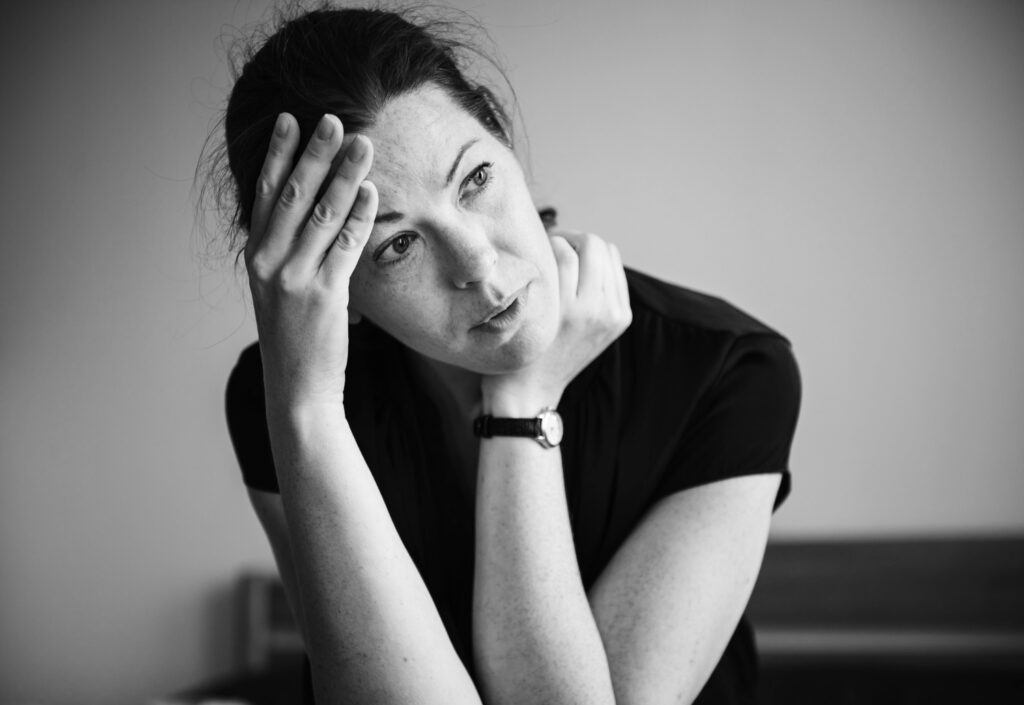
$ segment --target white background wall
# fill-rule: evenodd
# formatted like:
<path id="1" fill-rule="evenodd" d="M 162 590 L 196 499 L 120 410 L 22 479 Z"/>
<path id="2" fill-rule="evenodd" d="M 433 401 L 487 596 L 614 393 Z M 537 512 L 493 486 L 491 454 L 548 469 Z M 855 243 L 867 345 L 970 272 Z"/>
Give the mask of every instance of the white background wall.
<path id="1" fill-rule="evenodd" d="M 805 405 L 793 455 L 794 493 L 775 519 L 780 537 L 1024 532 L 1024 217 L 1024 6 L 1013 2 L 574 2 L 464 3 L 489 24 L 520 94 L 539 197 L 559 206 L 563 223 L 601 233 L 619 244 L 629 265 L 730 299 L 790 335 L 803 368 Z M 243 566 L 270 566 L 270 555 L 247 505 L 221 414 L 223 381 L 239 350 L 255 337 L 240 283 L 227 260 L 203 268 L 201 235 L 194 236 L 190 191 L 195 160 L 229 83 L 217 37 L 262 16 L 266 2 L 23 3 L 0 24 L 2 108 L 0 206 L 0 703 L 135 703 L 231 669 L 230 585 Z"/>

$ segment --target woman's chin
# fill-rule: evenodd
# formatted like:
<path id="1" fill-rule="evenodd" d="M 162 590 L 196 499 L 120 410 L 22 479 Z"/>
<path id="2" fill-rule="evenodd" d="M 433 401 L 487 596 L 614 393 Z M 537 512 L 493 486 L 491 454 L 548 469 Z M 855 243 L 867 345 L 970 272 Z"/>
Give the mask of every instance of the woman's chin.
<path id="1" fill-rule="evenodd" d="M 492 375 L 514 373 L 539 361 L 552 345 L 557 331 L 556 326 L 531 326 L 479 356 L 475 361 L 476 372 Z"/>
<path id="2" fill-rule="evenodd" d="M 432 337 L 431 342 L 425 345 L 423 340 L 410 339 L 401 341 L 409 348 L 428 358 L 475 373 L 485 375 L 509 374 L 523 369 L 539 361 L 554 343 L 560 325 L 560 321 L 557 315 L 527 316 L 522 324 L 506 330 L 474 330 L 465 335 L 453 334 L 448 337 Z"/>

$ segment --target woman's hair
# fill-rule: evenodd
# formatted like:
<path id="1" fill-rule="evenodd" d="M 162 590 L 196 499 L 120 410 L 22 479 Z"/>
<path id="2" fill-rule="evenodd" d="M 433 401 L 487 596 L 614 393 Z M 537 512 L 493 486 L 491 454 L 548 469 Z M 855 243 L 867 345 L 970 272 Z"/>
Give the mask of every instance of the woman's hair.
<path id="1" fill-rule="evenodd" d="M 471 56 L 482 57 L 497 69 L 497 64 L 466 40 L 480 29 L 467 21 L 418 20 L 409 12 L 400 13 L 373 9 L 323 7 L 279 18 L 265 40 L 253 39 L 241 51 L 234 69 L 235 81 L 223 119 L 224 143 L 206 153 L 204 195 L 213 197 L 219 209 L 230 219 L 232 248 L 248 233 L 258 179 L 278 114 L 288 111 L 297 119 L 301 132 L 300 153 L 324 113 L 338 115 L 347 133 L 366 131 L 389 100 L 428 84 L 439 87 L 500 141 L 512 147 L 510 117 L 490 89 L 467 79 L 465 69 Z"/>

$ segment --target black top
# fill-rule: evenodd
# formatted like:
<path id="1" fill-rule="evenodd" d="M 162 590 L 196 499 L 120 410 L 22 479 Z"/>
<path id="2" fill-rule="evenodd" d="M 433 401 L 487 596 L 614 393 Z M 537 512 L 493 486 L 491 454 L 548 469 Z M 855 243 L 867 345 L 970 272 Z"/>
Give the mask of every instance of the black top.
<path id="1" fill-rule="evenodd" d="M 782 481 L 775 503 L 776 508 L 790 491 L 788 458 L 800 401 L 800 376 L 788 342 L 776 332 L 722 300 L 668 284 L 627 269 L 633 320 L 627 331 L 575 378 L 558 404 L 566 428 L 561 448 L 570 516 L 578 561 L 585 587 L 589 588 L 648 508 L 671 493 L 726 478 L 761 473 L 782 473 Z M 399 533 L 426 582 L 458 652 L 471 673 L 471 598 L 474 551 L 474 504 L 452 472 L 435 405 L 414 383 L 405 347 L 365 321 L 352 330 L 345 396 L 346 415 Z M 248 487 L 278 492 L 265 417 L 262 372 L 257 344 L 244 350 L 227 386 L 227 412 L 230 435 Z M 697 702 L 702 705 L 747 702 L 753 697 L 757 661 L 750 628 L 743 619 Z"/>

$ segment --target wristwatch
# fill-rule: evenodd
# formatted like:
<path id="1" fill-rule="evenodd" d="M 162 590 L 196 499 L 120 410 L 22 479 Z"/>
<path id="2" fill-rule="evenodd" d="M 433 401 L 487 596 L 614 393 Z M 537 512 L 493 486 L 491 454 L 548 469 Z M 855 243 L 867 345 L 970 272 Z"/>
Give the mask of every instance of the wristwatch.
<path id="1" fill-rule="evenodd" d="M 474 421 L 473 428 L 474 434 L 479 437 L 488 438 L 496 436 L 525 437 L 535 439 L 543 448 L 553 448 L 559 445 L 563 436 L 563 423 L 560 414 L 552 408 L 543 408 L 535 418 L 498 418 L 488 415 L 481 416 Z"/>

